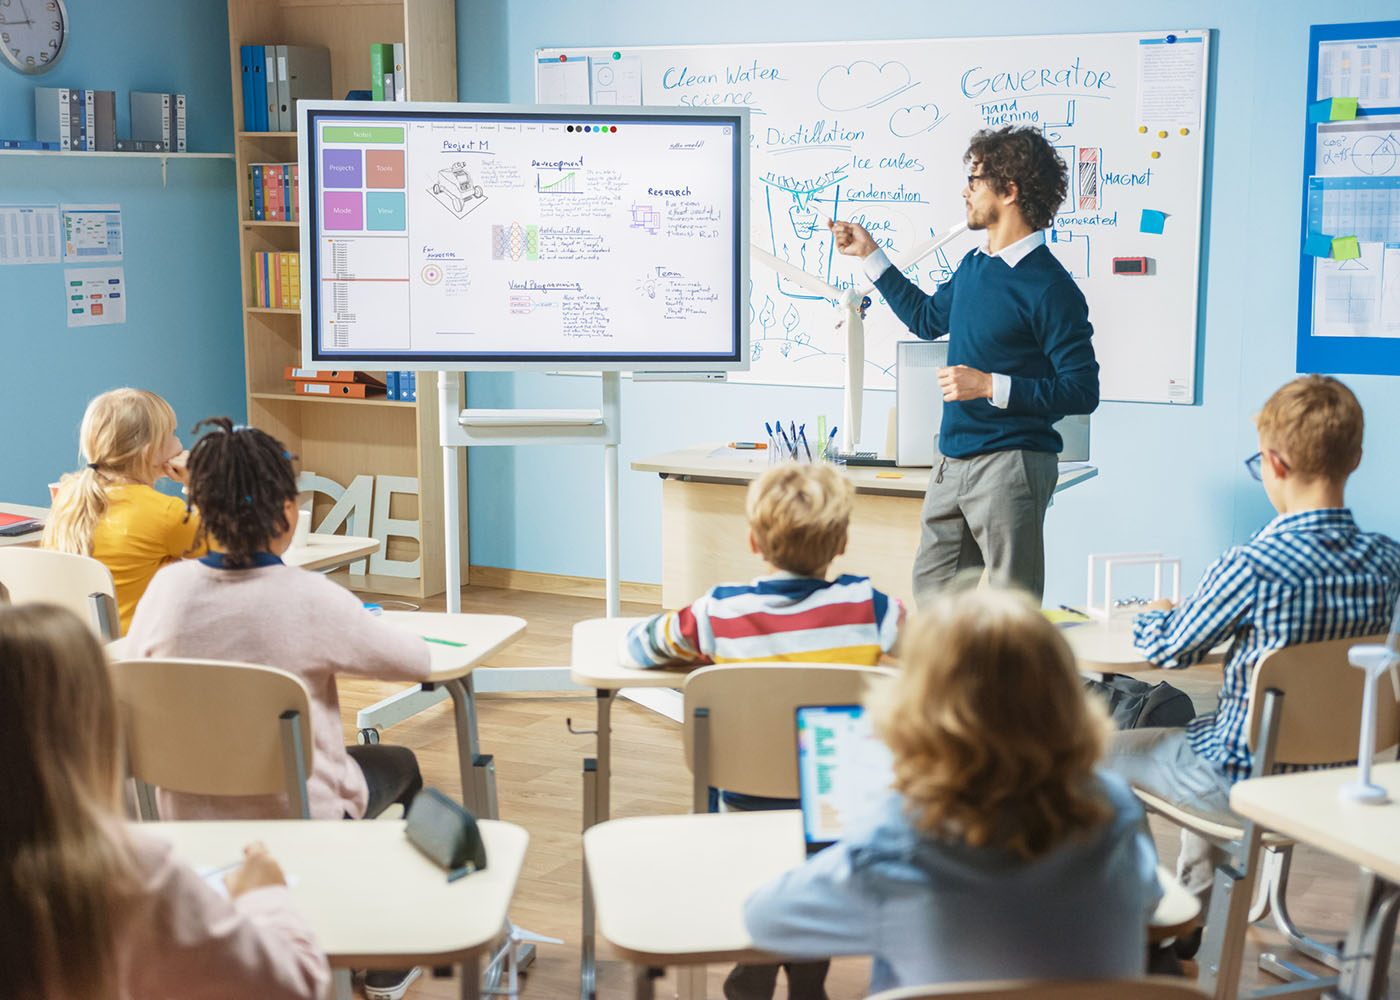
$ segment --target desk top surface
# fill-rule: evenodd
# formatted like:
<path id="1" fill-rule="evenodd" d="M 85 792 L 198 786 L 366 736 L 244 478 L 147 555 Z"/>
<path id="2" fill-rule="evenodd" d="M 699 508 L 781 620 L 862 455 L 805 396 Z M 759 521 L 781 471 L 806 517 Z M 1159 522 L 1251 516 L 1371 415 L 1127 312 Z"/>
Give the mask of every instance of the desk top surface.
<path id="1" fill-rule="evenodd" d="M 742 903 L 757 887 L 806 860 L 801 815 L 798 809 L 768 812 L 675 815 L 614 820 L 593 827 L 584 833 L 584 853 L 596 904 L 599 930 L 625 958 L 635 963 L 659 965 L 772 958 L 755 949 L 743 921 Z M 1197 901 L 1159 867 L 1158 871 L 1165 895 L 1151 922 L 1164 931 L 1192 923 L 1200 910 Z"/>
<path id="2" fill-rule="evenodd" d="M 676 450 L 632 462 L 631 468 L 638 471 L 653 472 L 666 476 L 717 482 L 747 483 L 761 475 L 768 467 L 768 450 L 735 450 L 716 444 Z M 899 496 L 923 496 L 932 470 L 922 467 L 866 467 L 846 466 L 844 470 L 858 492 Z M 1098 475 L 1098 468 L 1082 463 L 1062 463 L 1055 492 Z M 900 478 L 882 478 L 881 474 L 899 474 Z"/>
<path id="3" fill-rule="evenodd" d="M 442 612 L 423 612 L 386 611 L 382 615 L 383 621 L 428 639 L 431 658 L 430 681 L 452 680 L 468 674 L 485 659 L 514 641 L 526 627 L 526 621 L 516 616 L 489 614 L 457 614 Z"/>
<path id="4" fill-rule="evenodd" d="M 311 533 L 304 545 L 290 547 L 282 556 L 284 563 L 313 571 L 337 567 L 361 559 L 378 551 L 380 547 L 379 539 L 367 536 L 355 536 Z"/>
<path id="5" fill-rule="evenodd" d="M 1340 787 L 1357 779 L 1358 769 L 1354 767 L 1273 776 L 1242 781 L 1232 786 L 1230 808 L 1272 830 L 1372 870 L 1392 883 L 1400 883 L 1400 801 L 1370 806 L 1341 798 Z M 1400 762 L 1373 765 L 1372 782 L 1386 788 L 1394 798 L 1400 798 Z"/>
<path id="6" fill-rule="evenodd" d="M 12 514 L 24 517 L 31 517 L 46 523 L 50 508 L 0 502 L 0 513 Z M 0 536 L 0 547 L 12 545 L 37 545 L 42 534 L 39 530 L 22 535 L 14 536 Z"/>
<path id="7" fill-rule="evenodd" d="M 571 648 L 571 678 L 575 684 L 602 690 L 614 690 L 631 687 L 680 687 L 691 669 L 640 669 L 623 666 L 619 663 L 619 647 L 623 636 L 631 625 L 646 618 L 633 617 L 592 619 L 575 623 Z"/>
<path id="8" fill-rule="evenodd" d="M 262 840 L 294 884 L 290 891 L 334 966 L 389 968 L 423 964 L 450 964 L 484 949 L 501 933 L 529 839 L 526 831 L 510 823 L 480 820 L 489 867 L 449 884 L 445 873 L 404 838 L 404 821 L 303 821 L 275 820 L 143 823 L 142 829 L 172 842 L 177 856 L 196 868 L 223 866 L 240 858 L 244 844 Z"/>

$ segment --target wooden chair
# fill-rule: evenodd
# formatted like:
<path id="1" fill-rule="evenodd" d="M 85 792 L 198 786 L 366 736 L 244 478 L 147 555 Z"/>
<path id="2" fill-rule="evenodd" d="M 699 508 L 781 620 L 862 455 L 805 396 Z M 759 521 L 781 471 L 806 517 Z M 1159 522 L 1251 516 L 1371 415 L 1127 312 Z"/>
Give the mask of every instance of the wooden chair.
<path id="1" fill-rule="evenodd" d="M 310 818 L 306 778 L 312 771 L 313 741 L 309 690 L 300 678 L 281 670 L 265 666 L 210 660 L 134 659 L 115 662 L 111 668 L 126 731 L 130 773 L 138 782 L 175 792 L 237 796 L 287 793 L 292 818 Z M 156 819 L 150 794 L 140 796 L 142 819 Z"/>
<path id="2" fill-rule="evenodd" d="M 827 664 L 751 663 L 705 667 L 690 673 L 684 684 L 684 739 L 686 762 L 693 774 L 693 812 L 707 812 L 710 786 L 748 795 L 795 799 L 799 796 L 795 709 L 804 705 L 860 704 L 869 685 L 894 675 L 885 668 Z"/>
<path id="3" fill-rule="evenodd" d="M 1202 1000 L 1207 996 L 1178 977 L 1149 976 L 1139 979 L 1120 980 L 1051 982 L 1039 981 L 1005 981 L 970 983 L 955 983 L 896 988 L 870 995 L 866 1000 Z"/>
<path id="4" fill-rule="evenodd" d="M 1384 634 L 1293 645 L 1264 654 L 1250 678 L 1250 707 L 1247 722 L 1248 744 L 1253 755 L 1252 778 L 1272 774 L 1277 766 L 1346 764 L 1355 760 L 1359 741 L 1364 672 L 1348 664 L 1347 651 L 1357 644 L 1385 642 Z M 1145 807 L 1229 850 L 1236 864 L 1217 869 L 1201 957 L 1201 986 L 1223 1000 L 1237 995 L 1245 933 L 1252 918 L 1261 918 L 1271 907 L 1276 923 L 1294 948 L 1337 969 L 1341 966 L 1338 951 L 1299 932 L 1286 907 L 1286 884 L 1292 845 L 1287 839 L 1263 833 L 1252 821 L 1236 826 L 1203 818 L 1139 788 L 1135 791 Z M 1395 746 L 1400 739 L 1400 709 L 1390 684 L 1378 683 L 1375 752 Z M 1310 979 L 1312 974 L 1269 953 L 1259 957 L 1262 969 L 1287 980 Z M 1259 877 L 1261 851 L 1267 855 L 1267 907 L 1249 908 Z"/>
<path id="5" fill-rule="evenodd" d="M 64 606 L 90 625 L 101 641 L 106 642 L 120 637 L 120 623 L 113 579 L 106 565 L 91 557 L 30 547 L 11 546 L 0 548 L 0 588 L 10 603 L 19 604 L 42 602 Z"/>

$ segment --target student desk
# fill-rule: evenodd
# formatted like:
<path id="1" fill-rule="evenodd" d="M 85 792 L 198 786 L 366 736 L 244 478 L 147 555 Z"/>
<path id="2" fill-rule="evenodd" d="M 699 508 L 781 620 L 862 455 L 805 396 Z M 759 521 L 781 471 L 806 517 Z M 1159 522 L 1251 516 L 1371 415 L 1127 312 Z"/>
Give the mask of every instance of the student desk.
<path id="1" fill-rule="evenodd" d="M 381 617 L 385 622 L 424 637 L 429 647 L 431 658 L 429 680 L 420 686 L 429 691 L 438 686 L 444 687 L 452 698 L 464 805 L 477 817 L 496 818 L 497 808 L 493 759 L 480 753 L 472 677 L 472 671 L 486 659 L 514 641 L 526 627 L 524 619 L 507 615 L 419 612 L 384 612 Z M 378 742 L 377 734 L 369 741 Z"/>
<path id="2" fill-rule="evenodd" d="M 704 962 L 772 962 L 776 956 L 755 949 L 743 922 L 742 903 L 759 885 L 805 862 L 801 812 L 786 811 L 628 818 L 605 823 L 584 832 L 584 851 L 587 874 L 594 887 L 599 926 L 604 936 L 633 967 L 634 998 L 654 996 L 648 968 L 683 966 L 682 995 L 705 995 Z M 1151 921 L 1149 937 L 1162 940 L 1192 926 L 1199 912 L 1198 902 L 1159 867 L 1164 897 Z"/>
<path id="3" fill-rule="evenodd" d="M 1133 673 L 1160 669 L 1145 659 L 1133 644 L 1133 622 L 1139 612 L 1134 611 L 1111 615 L 1108 620 L 1093 620 L 1061 626 L 1061 631 L 1075 656 L 1080 671 L 1092 673 Z M 1229 638 L 1209 651 L 1202 659 L 1201 663 L 1214 663 L 1222 661 L 1234 639 Z"/>
<path id="4" fill-rule="evenodd" d="M 243 845 L 262 840 L 293 883 L 291 891 L 334 969 L 460 965 L 461 997 L 480 997 L 479 955 L 502 936 L 528 841 L 526 830 L 512 824 L 486 820 L 479 823 L 488 859 L 487 868 L 449 884 L 444 873 L 405 839 L 403 821 L 359 822 L 264 820 L 143 823 L 142 829 L 172 842 L 177 857 L 196 868 L 221 867 L 241 857 Z M 337 976 L 338 995 L 348 999 L 348 975 Z"/>
<path id="5" fill-rule="evenodd" d="M 1324 850 L 1361 867 L 1360 891 L 1343 952 L 1344 958 L 1339 984 L 1340 995 L 1349 998 L 1384 998 L 1400 894 L 1400 803 L 1392 801 L 1382 805 L 1365 805 L 1341 799 L 1339 789 L 1357 778 L 1356 767 L 1263 777 L 1239 782 L 1231 789 L 1230 806 L 1235 812 L 1291 839 Z M 1400 797 L 1400 762 L 1373 765 L 1372 781 Z"/>
<path id="6" fill-rule="evenodd" d="M 622 688 L 676 688 L 682 685 L 690 669 L 637 669 L 620 665 L 618 651 L 621 639 L 631 625 L 645 618 L 602 618 L 575 623 L 572 636 L 570 677 L 573 682 L 596 690 L 596 757 L 584 760 L 583 827 L 585 832 L 610 817 L 610 716 L 613 699 Z M 596 959 L 594 926 L 595 912 L 588 873 L 585 869 L 582 902 L 582 955 L 581 962 L 582 998 L 589 1000 L 594 990 Z"/>
<path id="7" fill-rule="evenodd" d="M 751 553 L 746 543 L 748 524 L 744 508 L 748 484 L 767 470 L 767 450 L 741 451 L 710 445 L 669 452 L 632 463 L 633 470 L 658 473 L 662 479 L 662 604 L 670 609 L 685 606 L 717 582 L 754 579 L 765 571 L 760 557 Z M 920 536 L 922 505 L 931 470 L 926 468 L 847 467 L 844 472 L 857 489 L 846 555 L 833 563 L 833 574 L 849 572 L 870 577 L 877 588 L 913 607 L 912 567 Z M 1079 463 L 1062 464 L 1056 492 L 1096 476 L 1097 468 Z"/>
<path id="8" fill-rule="evenodd" d="M 284 563 L 312 571 L 325 571 L 343 566 L 377 552 L 380 547 L 379 539 L 371 537 L 311 533 L 305 545 L 289 548 L 282 556 Z"/>
<path id="9" fill-rule="evenodd" d="M 41 522 L 46 522 L 49 512 L 49 508 L 9 503 L 0 503 L 0 513 L 36 518 Z M 36 531 L 17 536 L 0 536 L 0 546 L 17 545 L 37 545 L 42 535 L 42 531 Z"/>

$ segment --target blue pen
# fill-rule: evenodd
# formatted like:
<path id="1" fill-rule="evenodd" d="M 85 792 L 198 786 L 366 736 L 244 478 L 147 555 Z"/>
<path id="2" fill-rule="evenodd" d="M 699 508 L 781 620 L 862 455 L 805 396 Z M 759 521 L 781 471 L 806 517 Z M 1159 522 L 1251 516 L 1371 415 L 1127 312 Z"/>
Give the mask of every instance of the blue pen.
<path id="1" fill-rule="evenodd" d="M 778 434 L 782 443 L 783 449 L 787 458 L 795 457 L 795 453 L 791 444 L 790 444 L 784 431 L 779 422 L 778 429 Z"/>
<path id="2" fill-rule="evenodd" d="M 831 449 L 833 442 L 839 429 L 837 426 L 833 426 L 829 434 L 826 445 L 826 450 L 828 454 L 832 454 Z"/>
<path id="3" fill-rule="evenodd" d="M 805 436 L 805 422 L 799 430 L 799 434 L 805 454 L 809 463 L 812 461 L 812 457 L 809 445 Z"/>

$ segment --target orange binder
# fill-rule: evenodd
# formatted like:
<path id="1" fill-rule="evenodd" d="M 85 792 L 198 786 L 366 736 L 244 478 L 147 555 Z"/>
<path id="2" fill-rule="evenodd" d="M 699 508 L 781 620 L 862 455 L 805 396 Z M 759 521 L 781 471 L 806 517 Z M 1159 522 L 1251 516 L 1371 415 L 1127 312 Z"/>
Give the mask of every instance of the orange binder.
<path id="1" fill-rule="evenodd" d="M 284 377 L 289 380 L 300 380 L 326 382 L 359 382 L 378 385 L 382 386 L 382 382 L 363 372 L 353 371 L 327 371 L 286 366 L 284 372 Z"/>
<path id="2" fill-rule="evenodd" d="M 347 398 L 362 398 L 383 394 L 386 389 L 381 385 L 377 386 L 364 383 L 344 382 L 337 381 L 333 382 L 305 381 L 294 381 L 295 392 L 302 395 Z"/>

